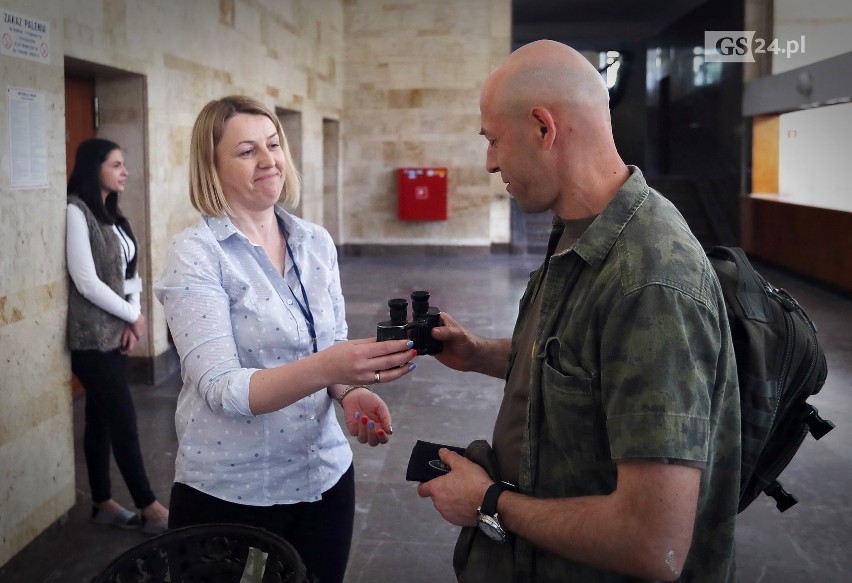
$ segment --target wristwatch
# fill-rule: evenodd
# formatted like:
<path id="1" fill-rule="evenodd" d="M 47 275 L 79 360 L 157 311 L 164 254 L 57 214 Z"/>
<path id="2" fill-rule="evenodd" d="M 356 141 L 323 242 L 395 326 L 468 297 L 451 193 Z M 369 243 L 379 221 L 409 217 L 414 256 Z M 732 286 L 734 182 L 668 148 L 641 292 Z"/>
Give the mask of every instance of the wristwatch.
<path id="1" fill-rule="evenodd" d="M 505 483 L 497 482 L 490 485 L 486 492 L 481 506 L 477 509 L 478 513 L 477 522 L 478 528 L 486 535 L 497 542 L 501 543 L 506 540 L 507 533 L 499 518 L 497 511 L 497 504 L 499 497 L 505 490 L 509 489 Z"/>

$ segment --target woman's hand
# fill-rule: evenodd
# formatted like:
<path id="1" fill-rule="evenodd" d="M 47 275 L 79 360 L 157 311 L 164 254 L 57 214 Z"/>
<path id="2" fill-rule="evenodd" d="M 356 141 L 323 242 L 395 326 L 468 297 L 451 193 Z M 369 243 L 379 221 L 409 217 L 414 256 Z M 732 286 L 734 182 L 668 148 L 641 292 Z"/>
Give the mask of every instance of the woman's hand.
<path id="1" fill-rule="evenodd" d="M 370 391 L 365 386 L 353 389 L 347 393 L 342 402 L 345 422 L 350 435 L 357 436 L 359 443 L 366 443 L 373 447 L 379 444 L 386 444 L 389 440 L 389 436 L 392 432 L 391 416 L 387 406 L 381 397 Z"/>
<path id="2" fill-rule="evenodd" d="M 417 353 L 410 348 L 407 340 L 379 342 L 372 338 L 339 342 L 308 357 L 273 368 L 257 370 L 251 377 L 249 396 L 250 411 L 256 415 L 279 410 L 318 390 L 335 385 L 369 385 L 397 380 L 415 368 L 411 361 Z"/>
<path id="3" fill-rule="evenodd" d="M 139 316 L 135 322 L 129 325 L 133 332 L 135 336 L 137 341 L 141 338 L 144 333 L 146 321 L 144 315 L 140 312 Z"/>
<path id="4" fill-rule="evenodd" d="M 138 338 L 133 330 L 132 324 L 126 324 L 121 336 L 120 353 L 126 355 L 132 351 L 137 343 Z"/>
<path id="5" fill-rule="evenodd" d="M 406 340 L 394 340 L 378 342 L 373 338 L 366 338 L 337 343 L 319 353 L 325 359 L 323 369 L 328 379 L 328 384 L 337 384 L 366 385 L 389 382 L 399 379 L 416 367 L 411 361 L 418 353 L 410 347 L 414 344 Z"/>

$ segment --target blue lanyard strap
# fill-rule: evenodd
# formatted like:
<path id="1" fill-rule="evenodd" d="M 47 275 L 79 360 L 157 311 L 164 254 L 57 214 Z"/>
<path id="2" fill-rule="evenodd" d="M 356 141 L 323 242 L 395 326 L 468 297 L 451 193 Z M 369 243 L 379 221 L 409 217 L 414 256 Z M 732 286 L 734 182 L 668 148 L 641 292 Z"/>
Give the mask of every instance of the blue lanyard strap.
<path id="1" fill-rule="evenodd" d="M 287 284 L 290 291 L 306 321 L 309 334 L 313 343 L 313 352 L 318 353 L 317 339 L 316 336 L 314 319 L 310 309 L 310 305 L 306 291 L 301 279 L 300 271 L 296 262 L 285 233 L 285 243 L 288 254 L 293 265 L 294 271 L 299 282 L 302 296 L 304 300 L 304 305 L 301 303 L 291 287 Z"/>

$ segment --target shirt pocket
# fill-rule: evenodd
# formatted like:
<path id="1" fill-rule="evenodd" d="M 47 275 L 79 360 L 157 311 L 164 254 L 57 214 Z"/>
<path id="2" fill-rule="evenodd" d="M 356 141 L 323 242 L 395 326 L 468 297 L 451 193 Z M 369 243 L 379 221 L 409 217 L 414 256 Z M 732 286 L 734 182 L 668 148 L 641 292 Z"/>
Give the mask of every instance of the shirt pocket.
<path id="1" fill-rule="evenodd" d="M 604 432 L 605 422 L 599 400 L 600 391 L 595 389 L 599 375 L 589 373 L 578 364 L 571 353 L 565 354 L 568 349 L 557 337 L 551 337 L 546 341 L 543 355 L 541 392 L 542 398 L 544 438 L 566 459 L 588 462 L 600 461 L 608 449 Z"/>

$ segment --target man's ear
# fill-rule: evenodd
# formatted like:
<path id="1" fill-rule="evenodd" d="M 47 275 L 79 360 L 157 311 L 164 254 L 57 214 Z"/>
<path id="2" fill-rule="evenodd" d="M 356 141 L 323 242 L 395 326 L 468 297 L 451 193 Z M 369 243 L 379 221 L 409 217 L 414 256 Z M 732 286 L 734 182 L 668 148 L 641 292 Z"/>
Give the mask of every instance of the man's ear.
<path id="1" fill-rule="evenodd" d="M 556 124 L 550 111 L 544 107 L 537 106 L 532 108 L 530 115 L 533 121 L 537 124 L 541 142 L 544 147 L 548 150 L 552 148 L 556 138 Z"/>

